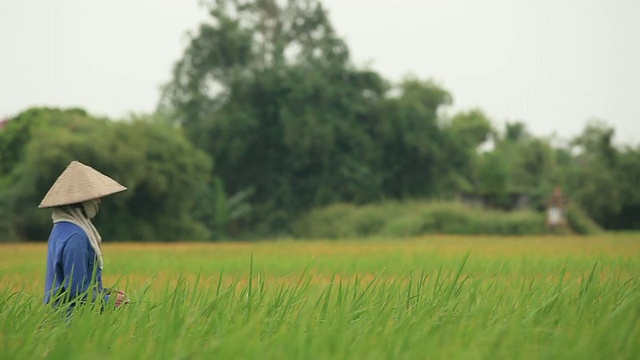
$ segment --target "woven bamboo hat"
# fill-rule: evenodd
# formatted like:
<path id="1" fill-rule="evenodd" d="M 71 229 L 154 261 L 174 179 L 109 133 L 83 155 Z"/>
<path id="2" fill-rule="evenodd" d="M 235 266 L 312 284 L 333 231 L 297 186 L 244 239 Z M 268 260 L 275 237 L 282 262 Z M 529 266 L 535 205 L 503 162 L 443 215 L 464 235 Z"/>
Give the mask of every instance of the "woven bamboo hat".
<path id="1" fill-rule="evenodd" d="M 58 178 L 47 193 L 40 203 L 39 208 L 46 208 L 71 204 L 78 203 L 88 200 L 100 198 L 109 195 L 128 189 L 109 177 L 92 168 L 77 161 L 72 161 Z"/>

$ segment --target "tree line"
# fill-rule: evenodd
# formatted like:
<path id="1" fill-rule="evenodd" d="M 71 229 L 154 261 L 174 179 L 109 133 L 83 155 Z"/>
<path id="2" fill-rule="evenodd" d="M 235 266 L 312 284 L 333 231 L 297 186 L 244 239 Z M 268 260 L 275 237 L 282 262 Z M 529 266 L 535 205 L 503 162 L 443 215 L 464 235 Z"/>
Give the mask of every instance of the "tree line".
<path id="1" fill-rule="evenodd" d="M 101 119 L 80 109 L 31 108 L 10 120 L 0 132 L 0 239 L 46 240 L 50 225 L 48 214 L 35 206 L 71 159 L 85 162 L 129 187 L 129 191 L 108 199 L 96 220 L 105 238 L 128 240 L 188 240 L 289 234 L 294 220 L 309 210 L 337 203 L 369 204 L 389 200 L 452 200 L 465 193 L 487 196 L 494 208 L 509 208 L 509 193 L 528 194 L 531 209 L 542 211 L 553 188 L 558 186 L 597 223 L 608 229 L 640 229 L 640 146 L 614 146 L 614 130 L 603 123 L 591 122 L 578 137 L 562 144 L 530 134 L 523 122 L 510 122 L 501 130 L 478 108 L 449 115 L 446 110 L 453 101 L 452 94 L 434 81 L 409 77 L 395 84 L 369 68 L 353 65 L 345 42 L 337 35 L 320 1 L 312 0 L 287 1 L 284 5 L 274 0 L 219 0 L 209 3 L 210 20 L 200 25 L 173 71 L 172 81 L 165 85 L 155 114 L 133 115 L 126 119 Z"/>

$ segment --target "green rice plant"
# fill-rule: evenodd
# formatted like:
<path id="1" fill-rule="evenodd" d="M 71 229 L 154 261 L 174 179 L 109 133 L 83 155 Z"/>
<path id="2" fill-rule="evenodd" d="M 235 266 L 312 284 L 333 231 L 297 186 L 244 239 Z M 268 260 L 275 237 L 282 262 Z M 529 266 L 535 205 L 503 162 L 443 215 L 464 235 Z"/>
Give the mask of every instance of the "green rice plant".
<path id="1" fill-rule="evenodd" d="M 555 238 L 450 237 L 433 239 L 305 242 L 271 242 L 244 244 L 211 244 L 149 245 L 142 254 L 125 244 L 105 248 L 107 253 L 122 260 L 105 265 L 119 264 L 128 275 L 114 274 L 121 287 L 126 288 L 133 301 L 128 306 L 103 310 L 92 306 L 78 307 L 69 318 L 65 310 L 43 305 L 39 288 L 30 288 L 24 279 L 35 279 L 42 269 L 35 260 L 29 273 L 13 259 L 41 258 L 43 247 L 14 248 L 12 257 L 0 253 L 0 359 L 44 358 L 193 359 L 226 358 L 402 359 L 501 358 L 537 359 L 594 358 L 634 359 L 640 349 L 640 285 L 636 274 L 640 273 L 640 243 L 637 235 L 627 234 L 597 238 L 592 240 Z"/>

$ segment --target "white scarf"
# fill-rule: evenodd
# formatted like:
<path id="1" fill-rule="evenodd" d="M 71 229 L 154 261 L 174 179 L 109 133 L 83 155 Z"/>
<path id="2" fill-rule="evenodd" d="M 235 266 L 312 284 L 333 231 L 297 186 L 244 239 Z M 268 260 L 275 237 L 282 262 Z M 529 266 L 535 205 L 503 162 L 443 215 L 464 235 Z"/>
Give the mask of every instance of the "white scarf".
<path id="1" fill-rule="evenodd" d="M 98 209 L 98 205 L 96 200 L 90 200 L 82 203 L 82 207 L 84 208 L 84 213 L 80 207 L 75 207 L 70 205 L 57 207 L 53 208 L 52 218 L 54 224 L 63 221 L 70 222 L 82 228 L 88 237 L 91 245 L 95 252 L 98 259 L 99 268 L 103 269 L 103 260 L 101 248 L 101 237 L 91 220 L 96 214 Z"/>

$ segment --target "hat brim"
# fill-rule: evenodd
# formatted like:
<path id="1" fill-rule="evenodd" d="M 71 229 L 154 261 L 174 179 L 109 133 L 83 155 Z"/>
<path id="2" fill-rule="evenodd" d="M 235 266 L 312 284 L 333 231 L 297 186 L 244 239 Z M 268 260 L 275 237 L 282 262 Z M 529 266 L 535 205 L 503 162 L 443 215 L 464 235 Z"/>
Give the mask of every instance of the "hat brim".
<path id="1" fill-rule="evenodd" d="M 128 189 L 111 178 L 88 166 L 76 161 L 72 161 L 58 178 L 42 200 L 37 208 L 47 208 L 72 204 L 103 197 L 127 190 Z"/>

